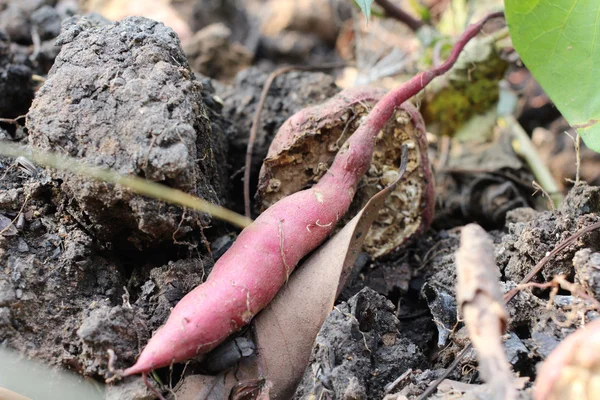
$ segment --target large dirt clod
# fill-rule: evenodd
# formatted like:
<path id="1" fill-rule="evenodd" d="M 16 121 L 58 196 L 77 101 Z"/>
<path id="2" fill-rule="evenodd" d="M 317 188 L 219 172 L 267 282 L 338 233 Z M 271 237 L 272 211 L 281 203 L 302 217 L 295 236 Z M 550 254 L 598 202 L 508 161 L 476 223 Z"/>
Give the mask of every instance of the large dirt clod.
<path id="1" fill-rule="evenodd" d="M 39 91 L 28 115 L 31 145 L 40 150 L 50 150 L 78 158 L 89 164 L 156 181 L 220 204 L 223 184 L 221 171 L 226 163 L 221 158 L 225 141 L 212 131 L 201 93 L 202 87 L 191 72 L 175 32 L 160 23 L 140 17 L 132 17 L 100 28 L 84 18 L 66 27 L 58 40 L 62 49 L 44 85 Z M 63 180 L 61 188 L 65 199 L 78 218 L 100 239 L 113 242 L 128 240 L 141 249 L 155 243 L 171 241 L 207 224 L 207 218 L 197 213 L 184 212 L 179 208 L 134 195 L 125 189 L 91 181 L 87 178 L 58 173 L 54 176 Z"/>

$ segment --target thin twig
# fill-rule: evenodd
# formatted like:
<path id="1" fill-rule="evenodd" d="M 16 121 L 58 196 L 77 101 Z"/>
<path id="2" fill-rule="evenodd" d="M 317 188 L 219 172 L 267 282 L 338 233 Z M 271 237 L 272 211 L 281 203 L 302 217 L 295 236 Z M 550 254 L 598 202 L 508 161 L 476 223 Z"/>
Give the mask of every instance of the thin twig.
<path id="1" fill-rule="evenodd" d="M 384 387 L 384 390 L 386 394 L 391 392 L 400 382 L 409 376 L 413 372 L 412 368 L 410 368 L 407 370 L 395 380 Z"/>
<path id="2" fill-rule="evenodd" d="M 444 371 L 440 377 L 429 386 L 427 388 L 418 398 L 417 400 L 424 400 L 428 398 L 437 388 L 441 383 L 443 381 L 449 376 L 451 372 L 457 368 L 461 361 L 464 357 L 472 348 L 472 344 L 469 342 L 457 356 L 450 366 Z"/>
<path id="3" fill-rule="evenodd" d="M 383 8 L 387 15 L 403 23 L 415 32 L 425 25 L 423 21 L 415 18 L 409 14 L 404 11 L 395 4 L 394 4 L 388 0 L 374 0 L 381 8 Z"/>
<path id="4" fill-rule="evenodd" d="M 518 285 L 523 285 L 529 283 L 533 277 L 535 277 L 541 271 L 548 261 L 555 257 L 560 252 L 573 243 L 577 239 L 590 232 L 600 228 L 600 222 L 588 226 L 581 229 L 560 243 L 546 256 L 541 260 L 536 265 L 523 279 Z M 505 296 L 505 301 L 508 302 L 515 297 L 519 290 L 516 288 L 507 293 Z"/>
<path id="5" fill-rule="evenodd" d="M 553 277 L 553 279 L 547 282 L 543 283 L 539 283 L 531 282 L 522 285 L 518 285 L 517 289 L 523 289 L 533 287 L 540 289 L 545 289 L 552 288 L 558 290 L 559 287 L 570 292 L 573 296 L 578 297 L 593 304 L 593 308 L 600 311 L 600 302 L 593 297 L 589 295 L 582 290 L 577 284 L 570 282 L 562 275 L 558 275 Z"/>
<path id="6" fill-rule="evenodd" d="M 502 296 L 500 284 L 500 275 L 495 261 L 493 241 L 486 231 L 477 224 L 468 224 L 461 229 L 460 248 L 455 252 L 457 281 L 456 292 L 456 299 L 471 342 L 476 351 L 479 375 L 490 387 L 496 394 L 496 399 L 512 400 L 517 397 L 514 385 L 513 373 L 504 350 L 502 336 L 508 324 L 508 315 Z"/>
<path id="7" fill-rule="evenodd" d="M 182 191 L 134 176 L 123 175 L 112 170 L 88 166 L 81 161 L 70 157 L 59 155 L 49 152 L 30 150 L 6 141 L 0 141 L 0 154 L 4 156 L 13 157 L 23 156 L 39 165 L 69 172 L 109 183 L 122 185 L 133 192 L 170 203 L 200 211 L 239 227 L 244 228 L 250 224 L 251 220 L 228 209 Z"/>
<path id="8" fill-rule="evenodd" d="M 345 66 L 345 64 L 336 63 L 338 64 L 328 64 L 316 66 L 287 66 L 276 69 L 270 74 L 264 84 L 261 94 L 254 116 L 247 145 L 243 182 L 244 188 L 244 198 L 245 216 L 251 219 L 250 188 L 250 181 L 252 161 L 254 146 L 257 137 L 258 127 L 260 120 L 260 116 L 266 100 L 269 91 L 275 79 L 281 74 L 295 70 L 309 71 L 314 70 L 331 69 Z"/>
<path id="9" fill-rule="evenodd" d="M 24 209 L 24 208 L 28 201 L 30 196 L 28 193 L 19 211 L 16 216 L 6 227 L 1 230 L 0 231 L 0 236 L 1 236 L 12 226 L 13 226 L 18 219 L 20 215 L 21 215 Z"/>
<path id="10" fill-rule="evenodd" d="M 506 115 L 499 119 L 500 124 L 506 126 L 516 141 L 518 148 L 515 149 L 526 161 L 539 184 L 550 194 L 556 207 L 560 206 L 563 200 L 563 196 L 559 189 L 557 184 L 548 167 L 542 160 L 526 132 L 518 122 L 512 115 Z"/>
<path id="11" fill-rule="evenodd" d="M 556 210 L 555 205 L 551 197 L 545 189 L 538 183 L 534 180 L 532 183 L 533 188 L 536 189 L 534 193 L 533 192 L 532 197 L 536 195 L 538 191 L 541 191 L 543 195 L 547 200 L 549 205 L 549 209 L 552 210 Z"/>
<path id="12" fill-rule="evenodd" d="M 577 186 L 580 182 L 580 169 L 581 163 L 580 146 L 581 136 L 578 131 L 576 131 L 576 135 L 574 138 L 572 135 L 565 131 L 565 134 L 573 141 L 575 149 L 576 157 L 576 173 L 575 186 Z"/>
<path id="13" fill-rule="evenodd" d="M 159 391 L 150 384 L 147 378 L 147 373 L 142 373 L 142 375 L 143 381 L 147 388 L 160 400 L 165 400 L 165 399 Z"/>
<path id="14" fill-rule="evenodd" d="M 15 118 L 0 118 L 0 122 L 3 123 L 7 123 L 15 125 L 19 125 L 18 121 L 21 119 L 26 118 L 26 115 L 20 115 Z"/>
<path id="15" fill-rule="evenodd" d="M 277 69 L 270 74 L 264 84 L 258 104 L 254 115 L 247 146 L 245 164 L 243 183 L 244 185 L 244 195 L 245 215 L 247 218 L 251 218 L 250 192 L 250 180 L 252 160 L 253 150 L 257 135 L 258 127 L 260 120 L 260 115 L 265 103 L 268 92 L 273 82 L 277 76 L 286 72 L 293 70 L 294 67 L 289 66 L 283 67 Z"/>

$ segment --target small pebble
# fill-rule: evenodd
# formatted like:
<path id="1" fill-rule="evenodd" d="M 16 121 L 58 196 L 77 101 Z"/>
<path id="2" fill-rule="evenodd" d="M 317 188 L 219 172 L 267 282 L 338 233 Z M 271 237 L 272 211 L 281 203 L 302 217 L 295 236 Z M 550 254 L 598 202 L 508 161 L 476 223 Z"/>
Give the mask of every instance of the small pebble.
<path id="1" fill-rule="evenodd" d="M 21 238 L 19 238 L 18 245 L 18 251 L 22 253 L 28 252 L 29 250 L 29 248 L 26 242 Z"/>

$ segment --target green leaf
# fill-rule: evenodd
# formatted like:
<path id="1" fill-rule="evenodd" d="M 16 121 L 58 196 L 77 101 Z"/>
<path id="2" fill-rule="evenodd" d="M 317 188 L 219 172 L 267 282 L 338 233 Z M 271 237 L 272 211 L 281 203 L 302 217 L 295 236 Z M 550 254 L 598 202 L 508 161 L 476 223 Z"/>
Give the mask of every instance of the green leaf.
<path id="1" fill-rule="evenodd" d="M 505 12 L 513 44 L 525 64 L 569 123 L 579 131 L 587 146 L 600 153 L 600 0 L 505 0 Z"/>
<path id="2" fill-rule="evenodd" d="M 371 6 L 373 2 L 373 0 L 355 0 L 355 1 L 358 5 L 368 21 L 370 17 L 371 13 Z"/>

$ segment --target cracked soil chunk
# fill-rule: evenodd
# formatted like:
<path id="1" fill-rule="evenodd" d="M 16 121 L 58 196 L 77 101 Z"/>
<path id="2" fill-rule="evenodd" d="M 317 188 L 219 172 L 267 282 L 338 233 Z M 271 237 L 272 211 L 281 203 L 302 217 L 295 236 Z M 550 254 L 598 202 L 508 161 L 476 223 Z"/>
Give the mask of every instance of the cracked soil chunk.
<path id="1" fill-rule="evenodd" d="M 202 100 L 201 85 L 191 72 L 175 32 L 160 23 L 139 17 L 132 17 L 106 26 L 95 27 L 87 21 L 81 20 L 67 27 L 57 41 L 63 46 L 44 85 L 40 90 L 28 115 L 28 126 L 32 145 L 39 150 L 50 150 L 76 157 L 89 164 L 156 181 L 198 196 L 215 203 L 220 203 L 222 189 L 219 169 L 224 168 L 224 160 L 217 158 L 225 141 L 213 132 Z M 206 217 L 133 194 L 120 188 L 57 172 L 54 177 L 64 180 L 61 189 L 77 217 L 100 239 L 115 242 L 125 239 L 142 248 L 157 242 L 171 241 L 207 224 Z"/>

